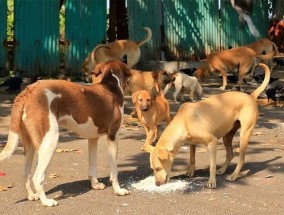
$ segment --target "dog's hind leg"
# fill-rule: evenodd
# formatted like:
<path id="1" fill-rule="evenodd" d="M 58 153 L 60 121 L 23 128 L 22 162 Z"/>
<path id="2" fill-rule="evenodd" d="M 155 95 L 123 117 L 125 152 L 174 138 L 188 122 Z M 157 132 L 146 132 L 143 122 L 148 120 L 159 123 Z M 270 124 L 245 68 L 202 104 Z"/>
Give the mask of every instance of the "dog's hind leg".
<path id="1" fill-rule="evenodd" d="M 254 124 L 247 128 L 243 128 L 243 124 L 246 124 L 244 123 L 243 122 L 242 127 L 240 133 L 240 147 L 239 160 L 237 165 L 233 173 L 226 178 L 227 180 L 232 181 L 236 180 L 241 170 L 244 163 L 245 158 L 245 154 L 247 147 L 252 131 L 254 127 Z"/>
<path id="2" fill-rule="evenodd" d="M 217 170 L 217 175 L 221 175 L 224 174 L 231 161 L 233 158 L 233 154 L 232 141 L 235 134 L 240 127 L 240 125 L 238 121 L 234 126 L 231 131 L 230 131 L 223 137 L 223 141 L 225 146 L 226 152 L 226 158 L 225 162 L 222 166 L 222 167 Z"/>
<path id="3" fill-rule="evenodd" d="M 110 168 L 111 171 L 110 176 L 110 180 L 112 183 L 112 184 L 115 194 L 121 196 L 130 194 L 131 193 L 127 190 L 123 188 L 120 188 L 120 186 L 118 182 L 118 178 L 117 163 L 117 150 L 118 146 L 117 137 L 113 140 L 112 141 L 109 137 L 107 138 L 108 144 L 108 152 Z"/>
<path id="4" fill-rule="evenodd" d="M 186 173 L 186 176 L 191 177 L 193 177 L 195 170 L 195 159 L 196 145 L 192 144 L 190 144 L 190 157 L 189 166 Z"/>
<path id="5" fill-rule="evenodd" d="M 89 139 L 88 142 L 89 161 L 89 173 L 88 173 L 91 183 L 91 187 L 96 190 L 101 190 L 105 188 L 105 186 L 104 184 L 99 182 L 97 178 L 97 151 L 98 139 L 96 138 L 92 139 Z"/>
<path id="6" fill-rule="evenodd" d="M 43 138 L 41 146 L 39 147 L 38 154 L 38 162 L 37 166 L 33 179 L 34 186 L 37 193 L 38 194 L 43 206 L 54 206 L 58 205 L 58 202 L 53 199 L 49 199 L 47 198 L 43 188 L 44 176 L 44 174 L 49 164 L 52 157 L 57 146 L 59 135 L 59 130 L 57 122 L 53 121 L 50 120 L 50 125 L 51 125 L 49 130 Z"/>
<path id="7" fill-rule="evenodd" d="M 182 86 L 175 86 L 176 88 L 175 93 L 173 95 L 173 99 L 176 104 L 180 103 L 177 101 L 177 97 L 180 92 L 182 88 Z"/>
<path id="8" fill-rule="evenodd" d="M 22 131 L 21 140 L 22 138 L 22 143 L 25 149 L 25 164 L 24 175 L 26 180 L 26 184 L 25 185 L 28 196 L 28 200 L 34 201 L 32 200 L 38 200 L 38 194 L 35 194 L 31 186 L 31 171 L 34 154 L 35 150 L 28 136 L 28 135 L 23 132 Z"/>
<path id="9" fill-rule="evenodd" d="M 171 87 L 172 85 L 172 83 L 168 83 L 164 89 L 163 92 L 164 95 L 166 95 L 166 94 Z"/>

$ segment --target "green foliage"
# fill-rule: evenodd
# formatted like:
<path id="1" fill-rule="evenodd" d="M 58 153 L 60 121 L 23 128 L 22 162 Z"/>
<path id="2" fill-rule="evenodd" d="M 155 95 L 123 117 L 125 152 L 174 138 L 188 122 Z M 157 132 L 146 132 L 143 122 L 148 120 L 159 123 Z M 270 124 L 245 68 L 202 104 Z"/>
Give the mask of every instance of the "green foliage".
<path id="1" fill-rule="evenodd" d="M 12 41 L 13 40 L 14 28 L 14 0 L 8 0 L 7 4 L 8 8 L 7 13 L 7 39 L 8 41 Z"/>

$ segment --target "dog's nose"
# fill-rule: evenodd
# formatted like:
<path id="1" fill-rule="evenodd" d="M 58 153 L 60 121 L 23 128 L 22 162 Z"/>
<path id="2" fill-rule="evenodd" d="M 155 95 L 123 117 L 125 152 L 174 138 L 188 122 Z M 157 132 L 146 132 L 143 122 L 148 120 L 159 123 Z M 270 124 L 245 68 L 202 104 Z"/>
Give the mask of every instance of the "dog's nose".
<path id="1" fill-rule="evenodd" d="M 147 111 L 148 109 L 148 107 L 146 106 L 142 106 L 141 109 L 143 111 Z"/>
<path id="2" fill-rule="evenodd" d="M 156 182 L 156 186 L 160 186 L 160 182 Z"/>

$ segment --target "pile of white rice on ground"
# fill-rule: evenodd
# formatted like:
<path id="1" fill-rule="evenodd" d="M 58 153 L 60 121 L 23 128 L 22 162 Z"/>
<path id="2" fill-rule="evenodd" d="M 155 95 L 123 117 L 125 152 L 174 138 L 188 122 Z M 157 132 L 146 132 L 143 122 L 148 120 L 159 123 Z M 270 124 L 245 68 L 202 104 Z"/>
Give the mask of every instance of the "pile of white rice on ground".
<path id="1" fill-rule="evenodd" d="M 155 180 L 154 176 L 150 176 L 146 178 L 137 182 L 133 181 L 132 184 L 130 181 L 129 185 L 133 188 L 140 191 L 149 192 L 167 193 L 177 191 L 186 191 L 191 190 L 193 191 L 198 188 L 203 187 L 203 183 L 199 180 L 190 181 L 186 180 L 177 180 L 172 179 L 166 184 L 158 186 L 155 185 Z"/>

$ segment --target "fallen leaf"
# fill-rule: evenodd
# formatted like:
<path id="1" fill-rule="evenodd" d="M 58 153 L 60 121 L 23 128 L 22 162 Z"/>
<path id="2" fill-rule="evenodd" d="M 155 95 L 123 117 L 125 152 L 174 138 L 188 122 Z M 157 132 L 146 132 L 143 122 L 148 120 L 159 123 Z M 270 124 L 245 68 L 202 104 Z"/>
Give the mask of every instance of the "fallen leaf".
<path id="1" fill-rule="evenodd" d="M 271 178 L 275 176 L 272 175 L 269 175 L 265 176 L 265 178 Z"/>
<path id="2" fill-rule="evenodd" d="M 11 184 L 7 186 L 0 185 L 0 193 L 2 191 L 6 191 L 11 188 L 15 186 L 13 182 L 12 184 Z"/>
<path id="3" fill-rule="evenodd" d="M 258 136 L 263 135 L 263 133 L 258 131 L 254 132 L 253 131 L 252 136 Z"/>
<path id="4" fill-rule="evenodd" d="M 7 173 L 1 172 L 0 171 L 0 176 L 5 176 L 6 174 Z"/>
<path id="5" fill-rule="evenodd" d="M 47 176 L 50 178 L 61 178 L 62 176 L 58 174 L 54 173 L 52 173 Z"/>
<path id="6" fill-rule="evenodd" d="M 273 149 L 273 151 L 280 152 L 284 151 L 281 149 Z"/>
<path id="7" fill-rule="evenodd" d="M 60 148 L 57 148 L 56 151 L 57 153 L 70 152 L 81 152 L 81 150 L 75 149 Z"/>
<path id="8" fill-rule="evenodd" d="M 207 152 L 207 149 L 203 148 L 198 150 L 197 149 L 197 153 L 203 153 Z"/>

